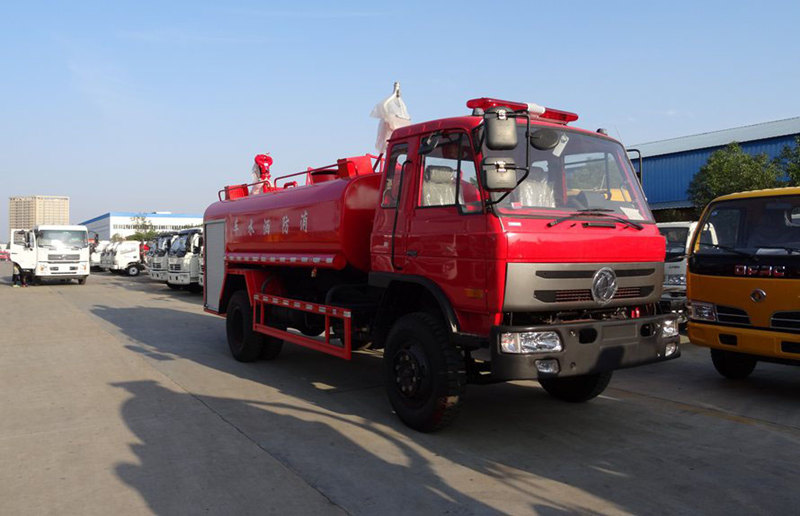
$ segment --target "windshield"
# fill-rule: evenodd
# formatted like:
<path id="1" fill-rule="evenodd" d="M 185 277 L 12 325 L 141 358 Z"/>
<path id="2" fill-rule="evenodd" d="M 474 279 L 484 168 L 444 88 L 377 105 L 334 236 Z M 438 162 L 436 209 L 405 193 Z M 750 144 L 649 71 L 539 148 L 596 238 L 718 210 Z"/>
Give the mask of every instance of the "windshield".
<path id="1" fill-rule="evenodd" d="M 705 254 L 791 255 L 800 254 L 800 196 L 781 196 L 779 197 L 759 197 L 718 202 L 714 204 L 708 209 L 704 218 L 700 223 L 700 231 L 694 247 L 694 254 Z"/>
<path id="2" fill-rule="evenodd" d="M 158 237 L 156 245 L 156 251 L 155 251 L 158 256 L 164 256 L 168 252 L 170 248 L 170 244 L 174 237 L 175 236 L 169 235 L 171 236 L 162 236 Z"/>
<path id="3" fill-rule="evenodd" d="M 55 249 L 63 248 L 70 249 L 79 249 L 88 247 L 87 231 L 73 230 L 40 230 L 36 232 L 37 244 L 41 247 L 47 247 Z"/>
<path id="4" fill-rule="evenodd" d="M 666 261 L 678 258 L 682 258 L 686 253 L 687 240 L 689 233 L 689 227 L 660 227 L 659 230 L 666 240 Z"/>
<path id="5" fill-rule="evenodd" d="M 556 217 L 582 210 L 598 210 L 634 221 L 652 222 L 652 217 L 624 149 L 620 144 L 606 138 L 578 132 L 568 129 L 556 129 L 531 126 L 532 140 L 549 140 L 556 145 L 546 150 L 540 150 L 529 143 L 530 171 L 527 178 L 500 202 L 496 206 L 496 212 L 501 215 L 522 216 Z M 493 151 L 483 146 L 484 156 L 512 158 L 518 167 L 526 163 L 525 126 L 519 126 L 519 144 L 513 151 Z M 516 170 L 518 182 L 525 175 L 525 170 Z M 492 193 L 494 199 L 502 198 L 502 194 Z"/>
<path id="6" fill-rule="evenodd" d="M 179 235 L 171 245 L 169 249 L 169 254 L 172 255 L 182 256 L 186 254 L 188 246 L 190 235 Z"/>

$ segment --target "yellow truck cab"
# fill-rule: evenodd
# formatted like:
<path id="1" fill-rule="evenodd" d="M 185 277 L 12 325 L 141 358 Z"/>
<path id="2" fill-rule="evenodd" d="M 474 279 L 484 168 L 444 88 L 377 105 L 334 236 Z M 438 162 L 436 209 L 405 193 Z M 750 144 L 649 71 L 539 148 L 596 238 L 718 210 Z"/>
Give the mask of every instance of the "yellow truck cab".
<path id="1" fill-rule="evenodd" d="M 719 373 L 728 378 L 745 378 L 752 372 L 759 360 L 800 366 L 800 188 L 782 188 L 732 194 L 717 198 L 706 207 L 693 238 L 688 262 L 687 295 L 689 302 L 689 338 L 693 344 L 711 348 L 712 362 Z"/>

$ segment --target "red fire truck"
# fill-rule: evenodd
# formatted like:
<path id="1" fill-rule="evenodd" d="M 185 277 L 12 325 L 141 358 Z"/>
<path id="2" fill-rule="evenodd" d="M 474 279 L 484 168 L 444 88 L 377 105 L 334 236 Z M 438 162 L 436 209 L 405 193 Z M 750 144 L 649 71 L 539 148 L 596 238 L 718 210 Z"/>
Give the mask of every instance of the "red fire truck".
<path id="1" fill-rule="evenodd" d="M 535 378 L 554 397 L 575 403 L 593 398 L 606 388 L 614 370 L 678 357 L 678 327 L 674 315 L 658 313 L 666 243 L 656 227 L 623 145 L 603 134 L 569 127 L 576 114 L 531 104 L 484 98 L 470 100 L 471 115 L 414 124 L 392 132 L 385 157 L 363 156 L 340 159 L 335 164 L 260 183 L 256 195 L 245 184 L 226 187 L 205 213 L 205 307 L 208 312 L 225 316 L 230 350 L 238 361 L 276 358 L 285 340 L 350 360 L 352 350 L 368 346 L 383 350 L 386 388 L 394 412 L 410 427 L 426 432 L 440 428 L 454 420 L 468 384 Z M 295 180 L 305 174 L 305 186 Z"/>

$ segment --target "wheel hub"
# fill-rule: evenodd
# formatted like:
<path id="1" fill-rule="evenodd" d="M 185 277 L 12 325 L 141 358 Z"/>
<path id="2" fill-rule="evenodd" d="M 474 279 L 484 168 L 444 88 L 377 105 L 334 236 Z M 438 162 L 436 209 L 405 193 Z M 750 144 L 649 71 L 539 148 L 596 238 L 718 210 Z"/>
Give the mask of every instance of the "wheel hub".
<path id="1" fill-rule="evenodd" d="M 425 374 L 424 359 L 421 361 L 419 357 L 411 350 L 407 349 L 402 349 L 395 357 L 394 364 L 395 380 L 397 387 L 402 394 L 409 398 L 414 398 L 419 394 L 423 384 Z"/>

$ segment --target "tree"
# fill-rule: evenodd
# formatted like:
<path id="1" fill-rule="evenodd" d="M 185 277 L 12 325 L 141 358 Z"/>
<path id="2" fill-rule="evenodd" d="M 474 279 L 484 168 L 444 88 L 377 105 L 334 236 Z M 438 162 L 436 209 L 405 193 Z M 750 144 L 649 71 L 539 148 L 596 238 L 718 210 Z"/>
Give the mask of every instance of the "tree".
<path id="1" fill-rule="evenodd" d="M 124 241 L 124 239 L 119 233 L 115 233 L 111 238 L 111 241 L 114 242 L 119 242 Z"/>
<path id="2" fill-rule="evenodd" d="M 699 212 L 712 200 L 719 196 L 736 192 L 779 187 L 783 185 L 781 168 L 765 154 L 753 155 L 745 153 L 737 143 L 732 143 L 726 147 L 712 153 L 707 162 L 693 178 L 687 190 L 690 199 Z"/>
<path id="3" fill-rule="evenodd" d="M 126 238 L 127 240 L 146 241 L 154 239 L 157 233 L 153 225 L 144 213 L 140 213 L 132 217 L 131 216 L 132 225 L 136 232 Z"/>
<path id="4" fill-rule="evenodd" d="M 788 179 L 789 183 L 787 186 L 800 186 L 800 136 L 796 136 L 794 146 L 788 145 L 784 146 L 779 156 L 775 161 L 776 165 L 780 168 Z"/>

